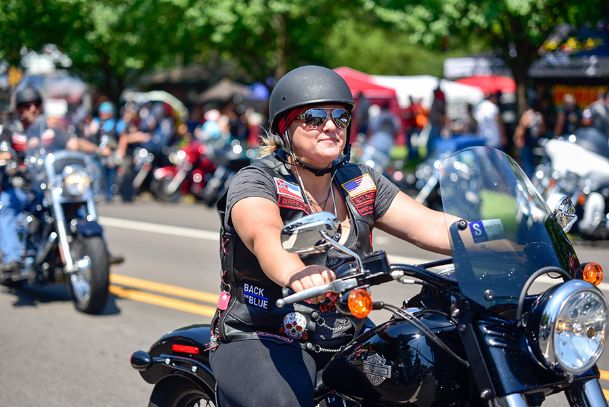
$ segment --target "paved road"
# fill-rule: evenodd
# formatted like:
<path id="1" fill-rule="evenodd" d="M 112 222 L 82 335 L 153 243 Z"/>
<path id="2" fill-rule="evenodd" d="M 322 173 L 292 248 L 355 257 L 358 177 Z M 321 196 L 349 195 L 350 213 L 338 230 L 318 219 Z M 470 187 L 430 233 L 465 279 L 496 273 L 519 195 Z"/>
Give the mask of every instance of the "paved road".
<path id="1" fill-rule="evenodd" d="M 147 349 L 153 341 L 165 332 L 180 326 L 209 321 L 218 287 L 218 253 L 217 232 L 219 223 L 215 212 L 199 205 L 161 205 L 154 202 L 143 201 L 128 205 L 117 204 L 101 206 L 100 211 L 111 251 L 125 255 L 127 260 L 112 270 L 112 298 L 101 316 L 83 315 L 74 310 L 63 285 L 16 291 L 0 288 L 0 342 L 3 356 L 0 360 L 0 406 L 145 406 L 151 389 L 129 365 L 129 356 L 135 349 Z M 380 233 L 375 236 L 375 247 L 401 258 L 432 259 L 439 257 L 395 241 Z M 374 296 L 397 304 L 415 291 L 396 283 L 373 289 Z M 577 247 L 582 261 L 596 259 L 609 271 L 609 254 L 606 248 Z M 561 406 L 566 404 L 559 398 L 553 398 L 543 405 Z M 378 313 L 374 318 L 378 322 L 386 316 Z M 608 370 L 607 360 L 604 356 L 601 365 Z"/>

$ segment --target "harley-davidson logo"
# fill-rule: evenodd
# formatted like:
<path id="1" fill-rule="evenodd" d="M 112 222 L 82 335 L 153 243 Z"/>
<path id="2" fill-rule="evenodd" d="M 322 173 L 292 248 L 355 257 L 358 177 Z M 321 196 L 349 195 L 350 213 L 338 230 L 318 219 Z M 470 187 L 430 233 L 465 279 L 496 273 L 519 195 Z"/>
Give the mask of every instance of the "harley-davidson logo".
<path id="1" fill-rule="evenodd" d="M 385 364 L 386 359 L 377 354 L 369 355 L 363 363 L 363 371 L 366 375 L 372 384 L 376 386 L 380 385 L 384 380 L 391 377 L 391 366 Z"/>

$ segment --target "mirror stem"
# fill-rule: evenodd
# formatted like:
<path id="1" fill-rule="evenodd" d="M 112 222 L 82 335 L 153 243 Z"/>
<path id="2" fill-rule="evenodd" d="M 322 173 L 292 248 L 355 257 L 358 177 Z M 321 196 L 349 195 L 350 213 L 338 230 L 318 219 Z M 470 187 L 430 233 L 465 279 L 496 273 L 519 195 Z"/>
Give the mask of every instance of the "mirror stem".
<path id="1" fill-rule="evenodd" d="M 335 241 L 324 231 L 319 232 L 326 241 L 326 243 L 332 246 L 338 250 L 342 252 L 355 258 L 356 262 L 357 262 L 357 266 L 360 272 L 363 272 L 364 270 L 363 262 L 358 254 L 346 247 Z"/>

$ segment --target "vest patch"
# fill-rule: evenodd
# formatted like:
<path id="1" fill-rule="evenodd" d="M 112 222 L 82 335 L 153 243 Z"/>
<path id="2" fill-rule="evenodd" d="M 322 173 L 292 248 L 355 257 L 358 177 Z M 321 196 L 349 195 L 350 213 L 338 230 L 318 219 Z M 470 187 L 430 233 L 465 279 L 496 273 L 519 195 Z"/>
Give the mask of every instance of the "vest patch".
<path id="1" fill-rule="evenodd" d="M 247 283 L 243 283 L 243 291 L 244 303 L 251 305 L 255 307 L 267 310 L 269 309 L 269 299 L 265 296 L 264 292 L 265 288 L 260 287 Z"/>
<path id="2" fill-rule="evenodd" d="M 360 176 L 341 184 L 350 197 L 356 209 L 360 215 L 365 216 L 374 212 L 374 205 L 377 189 L 373 180 L 369 174 L 364 174 Z"/>
<path id="3" fill-rule="evenodd" d="M 291 209 L 300 210 L 309 215 L 309 209 L 307 205 L 303 202 L 292 198 L 280 195 L 278 197 L 278 206 L 285 208 Z"/>
<path id="4" fill-rule="evenodd" d="M 283 179 L 278 178 L 274 177 L 277 193 L 279 196 L 283 196 L 289 198 L 299 201 L 304 202 L 304 198 L 303 197 L 299 186 L 291 183 Z"/>
<path id="5" fill-rule="evenodd" d="M 285 208 L 302 211 L 308 214 L 310 212 L 308 205 L 306 205 L 302 196 L 300 187 L 283 179 L 275 177 L 274 178 L 277 194 L 278 206 Z"/>

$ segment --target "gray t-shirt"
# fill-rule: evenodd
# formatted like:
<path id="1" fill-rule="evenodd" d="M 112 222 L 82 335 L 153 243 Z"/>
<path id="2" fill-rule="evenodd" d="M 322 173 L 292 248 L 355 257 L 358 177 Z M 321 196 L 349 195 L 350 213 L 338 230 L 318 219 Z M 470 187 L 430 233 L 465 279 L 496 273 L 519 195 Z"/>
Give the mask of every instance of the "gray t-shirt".
<path id="1" fill-rule="evenodd" d="M 232 180 L 228 191 L 226 207 L 226 214 L 230 217 L 230 212 L 234 204 L 240 200 L 249 197 L 260 197 L 268 199 L 278 205 L 276 184 L 275 180 L 267 173 L 263 169 L 251 166 L 241 169 Z M 399 188 L 380 173 L 372 168 L 366 167 L 372 178 L 376 187 L 376 196 L 374 204 L 373 216 L 375 220 L 383 216 L 389 208 L 393 200 L 399 191 Z"/>

